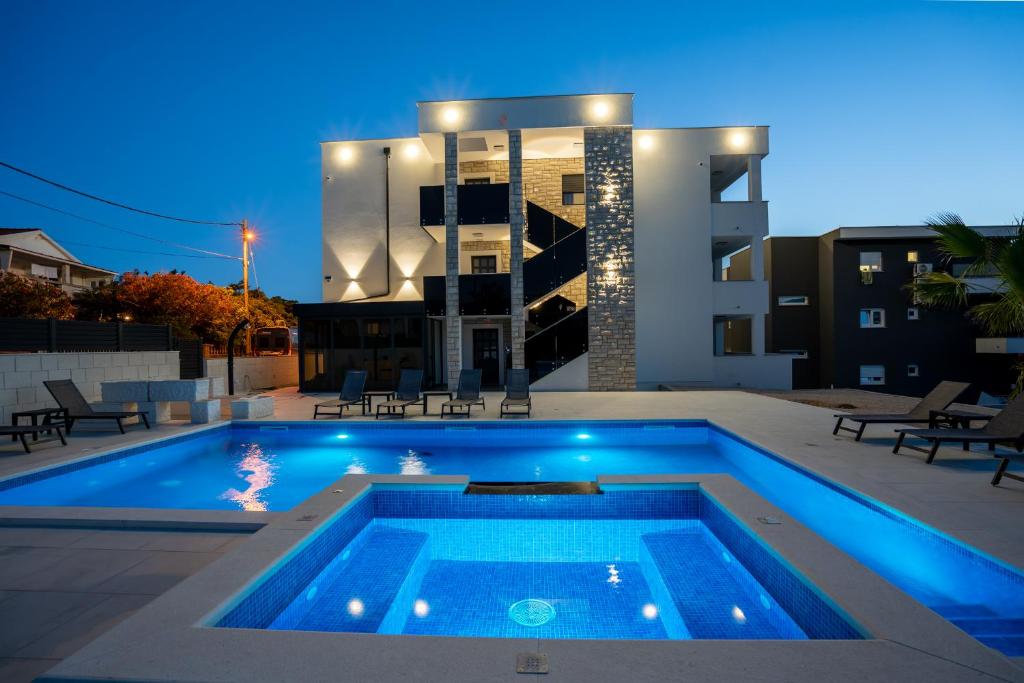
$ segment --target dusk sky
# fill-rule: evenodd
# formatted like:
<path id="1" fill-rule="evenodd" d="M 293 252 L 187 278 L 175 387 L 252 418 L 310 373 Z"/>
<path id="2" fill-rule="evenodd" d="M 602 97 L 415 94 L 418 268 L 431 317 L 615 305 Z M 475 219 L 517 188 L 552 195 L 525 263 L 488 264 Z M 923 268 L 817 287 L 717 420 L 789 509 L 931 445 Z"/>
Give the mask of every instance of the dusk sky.
<path id="1" fill-rule="evenodd" d="M 231 221 L 246 217 L 256 226 L 255 270 L 263 290 L 308 302 L 321 298 L 319 141 L 355 137 L 390 137 L 416 134 L 416 100 L 598 92 L 635 92 L 636 127 L 769 125 L 771 152 L 764 164 L 764 187 L 773 235 L 818 234 L 840 225 L 916 224 L 937 211 L 956 211 L 972 224 L 1004 224 L 1024 211 L 1024 2 L 680 2 L 648 7 L 638 3 L 577 3 L 560 10 L 552 2 L 444 3 L 246 2 L 63 2 L 2 0 L 0 9 L 0 160 L 95 194 L 154 211 L 202 219 Z M 89 264 L 122 271 L 183 269 L 200 279 L 223 284 L 240 279 L 237 261 L 187 257 L 180 249 L 82 221 L 0 194 L 0 227 L 41 227 Z M 238 253 L 238 238 L 233 229 L 170 223 L 108 207 L 0 169 L 0 190 L 126 230 L 218 252 Z"/>

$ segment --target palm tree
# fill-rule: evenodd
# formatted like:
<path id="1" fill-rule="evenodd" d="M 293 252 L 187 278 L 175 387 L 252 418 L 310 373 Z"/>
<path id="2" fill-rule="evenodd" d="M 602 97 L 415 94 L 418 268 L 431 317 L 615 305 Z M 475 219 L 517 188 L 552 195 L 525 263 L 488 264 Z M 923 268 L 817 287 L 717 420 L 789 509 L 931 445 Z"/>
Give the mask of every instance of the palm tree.
<path id="1" fill-rule="evenodd" d="M 968 315 L 981 326 L 985 333 L 994 336 L 1024 336 L 1024 216 L 1015 220 L 1017 228 L 1012 235 L 987 238 L 965 224 L 959 215 L 952 213 L 940 213 L 925 222 L 937 234 L 938 249 L 947 263 L 954 259 L 970 259 L 962 273 L 956 276 L 950 272 L 931 272 L 915 278 L 912 287 L 915 299 L 925 306 L 939 308 L 967 308 Z M 1024 362 L 1015 366 L 1018 376 L 1012 395 L 1020 393 L 1024 387 Z M 969 305 L 968 293 L 989 293 L 984 302 Z M 995 286 L 985 286 L 976 279 L 980 277 L 989 278 L 995 281 Z"/>

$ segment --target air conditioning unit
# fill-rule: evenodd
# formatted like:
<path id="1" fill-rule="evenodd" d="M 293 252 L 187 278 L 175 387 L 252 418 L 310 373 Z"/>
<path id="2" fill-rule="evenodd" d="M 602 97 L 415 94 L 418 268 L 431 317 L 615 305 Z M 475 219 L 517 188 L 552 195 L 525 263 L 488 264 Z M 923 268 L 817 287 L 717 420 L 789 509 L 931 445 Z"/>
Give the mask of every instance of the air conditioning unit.
<path id="1" fill-rule="evenodd" d="M 914 263 L 914 275 L 917 276 L 932 272 L 932 263 Z"/>

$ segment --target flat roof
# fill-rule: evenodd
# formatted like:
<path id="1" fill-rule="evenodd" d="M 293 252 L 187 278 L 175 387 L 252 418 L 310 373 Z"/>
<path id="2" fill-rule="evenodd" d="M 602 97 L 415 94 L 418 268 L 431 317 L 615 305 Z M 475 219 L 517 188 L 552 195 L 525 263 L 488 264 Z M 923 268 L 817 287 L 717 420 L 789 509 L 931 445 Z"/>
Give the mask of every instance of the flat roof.
<path id="1" fill-rule="evenodd" d="M 586 93 L 570 93 L 537 95 L 502 97 L 480 98 L 452 99 L 426 100 L 418 100 L 415 105 L 426 104 L 433 104 L 453 102 L 477 102 L 494 101 L 517 100 L 554 98 L 577 97 L 608 96 L 626 96 L 635 97 L 635 92 L 588 92 Z"/>

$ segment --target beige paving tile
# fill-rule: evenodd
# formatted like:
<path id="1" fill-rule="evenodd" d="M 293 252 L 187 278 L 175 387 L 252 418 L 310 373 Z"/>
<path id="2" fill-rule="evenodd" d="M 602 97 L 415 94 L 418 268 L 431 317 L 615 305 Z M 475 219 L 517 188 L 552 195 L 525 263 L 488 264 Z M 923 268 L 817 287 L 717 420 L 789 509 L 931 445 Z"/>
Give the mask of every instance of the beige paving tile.
<path id="1" fill-rule="evenodd" d="M 102 583 L 147 559 L 151 555 L 151 551 L 86 549 L 62 549 L 63 556 L 57 562 L 53 562 L 9 582 L 7 587 L 20 590 L 57 591 L 93 591 Z"/>
<path id="2" fill-rule="evenodd" d="M 149 550 L 198 552 L 205 552 L 222 551 L 236 541 L 247 539 L 251 534 L 181 531 L 183 532 L 147 532 L 148 540 L 143 548 Z"/>
<path id="3" fill-rule="evenodd" d="M 3 602 L 3 617 L 0 621 L 0 657 L 12 656 L 16 651 L 103 601 L 107 597 L 83 593 L 27 591 L 15 594 Z"/>
<path id="4" fill-rule="evenodd" d="M 15 658 L 0 658 L 0 681 L 7 683 L 29 683 L 58 663 L 58 660 Z"/>
<path id="5" fill-rule="evenodd" d="M 15 546 L 13 547 L 0 547 L 0 589 L 14 589 L 25 588 L 20 582 L 22 578 L 43 571 L 67 558 L 70 552 L 67 548 L 37 548 L 25 546 Z"/>
<path id="6" fill-rule="evenodd" d="M 0 546 L 52 547 L 56 548 L 65 547 L 89 534 L 89 530 L 79 529 L 72 529 L 25 527 L 0 527 Z"/>
<path id="7" fill-rule="evenodd" d="M 222 553 L 210 552 L 168 552 L 152 551 L 147 559 L 112 577 L 97 586 L 95 590 L 108 593 L 159 595 L 219 557 Z"/>
<path id="8" fill-rule="evenodd" d="M 152 600 L 154 596 L 146 595 L 112 595 L 103 597 L 102 601 L 39 637 L 20 649 L 14 654 L 18 657 L 51 659 L 67 657 L 95 638 L 126 618 Z"/>
<path id="9" fill-rule="evenodd" d="M 151 539 L 149 532 L 118 529 L 113 530 L 98 530 L 89 532 L 71 544 L 71 548 L 109 550 L 135 550 L 143 548 Z"/>

